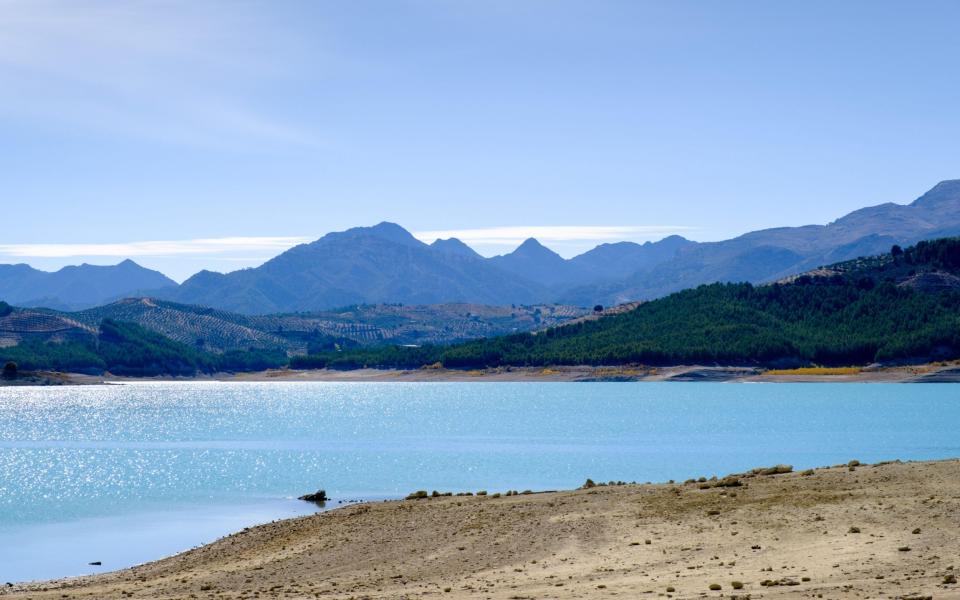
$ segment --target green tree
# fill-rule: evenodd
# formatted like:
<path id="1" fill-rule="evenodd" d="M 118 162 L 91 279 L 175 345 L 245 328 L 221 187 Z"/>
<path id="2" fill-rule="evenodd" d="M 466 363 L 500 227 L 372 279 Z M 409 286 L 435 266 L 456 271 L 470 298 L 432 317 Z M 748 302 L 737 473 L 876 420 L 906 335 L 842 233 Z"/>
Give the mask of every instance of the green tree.
<path id="1" fill-rule="evenodd" d="M 15 379 L 18 375 L 18 367 L 17 363 L 12 361 L 7 361 L 3 368 L 2 374 L 3 378 L 8 379 Z"/>

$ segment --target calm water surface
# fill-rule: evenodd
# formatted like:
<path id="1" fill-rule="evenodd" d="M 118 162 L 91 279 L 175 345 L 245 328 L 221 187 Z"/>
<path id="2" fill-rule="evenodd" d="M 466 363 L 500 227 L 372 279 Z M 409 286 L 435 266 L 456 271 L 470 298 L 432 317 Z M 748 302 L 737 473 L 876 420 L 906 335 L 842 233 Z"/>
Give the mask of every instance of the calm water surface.
<path id="1" fill-rule="evenodd" d="M 112 570 L 182 550 L 252 524 L 315 511 L 315 506 L 292 499 L 322 486 L 335 500 L 391 498 L 419 489 L 462 490 L 551 489 L 576 487 L 585 479 L 655 481 L 726 473 L 768 464 L 787 463 L 803 468 L 853 460 L 930 459 L 960 456 L 956 424 L 960 418 L 960 386 L 881 384 L 566 383 L 153 383 L 128 385 L 57 388 L 0 388 L 0 582 Z"/>

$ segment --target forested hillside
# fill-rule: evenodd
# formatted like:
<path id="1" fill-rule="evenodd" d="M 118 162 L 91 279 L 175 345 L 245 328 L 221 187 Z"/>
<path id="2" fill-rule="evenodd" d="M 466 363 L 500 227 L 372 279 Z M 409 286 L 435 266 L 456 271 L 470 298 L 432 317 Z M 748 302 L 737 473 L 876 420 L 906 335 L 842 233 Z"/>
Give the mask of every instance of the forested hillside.
<path id="1" fill-rule="evenodd" d="M 888 255 L 839 263 L 774 285 L 713 284 L 679 292 L 620 315 L 555 328 L 534 334 L 520 334 L 471 342 L 446 348 L 390 349 L 320 354 L 293 360 L 294 366 L 350 368 L 359 366 L 410 367 L 437 362 L 452 368 L 568 364 L 612 365 L 638 363 L 655 365 L 693 363 L 781 365 L 808 364 L 863 364 L 879 361 L 952 358 L 960 355 L 960 238 L 923 242 L 905 250 L 895 246 Z"/>
<path id="2" fill-rule="evenodd" d="M 96 334 L 86 339 L 74 339 L 60 343 L 53 343 L 36 340 L 27 340 L 15 346 L 0 349 L 0 362 L 14 361 L 21 370 L 50 370 L 99 373 L 105 371 L 120 375 L 153 375 L 160 374 L 191 375 L 199 371 L 212 371 L 217 366 L 211 356 L 130 323 L 104 320 Z"/>

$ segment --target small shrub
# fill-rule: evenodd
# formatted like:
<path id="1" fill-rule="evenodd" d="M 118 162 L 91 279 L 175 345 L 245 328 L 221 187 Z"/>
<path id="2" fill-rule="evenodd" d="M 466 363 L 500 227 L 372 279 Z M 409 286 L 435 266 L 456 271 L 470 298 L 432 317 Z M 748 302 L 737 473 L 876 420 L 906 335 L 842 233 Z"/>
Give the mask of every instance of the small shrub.
<path id="1" fill-rule="evenodd" d="M 771 475 L 791 473 L 794 468 L 790 465 L 785 465 L 781 464 L 770 467 L 755 469 L 751 472 L 760 475 Z"/>
<path id="2" fill-rule="evenodd" d="M 722 585 L 715 583 L 713 583 L 709 585 L 709 590 L 713 591 L 717 591 L 722 589 Z"/>
<path id="3" fill-rule="evenodd" d="M 582 489 L 588 489 L 596 487 L 596 484 L 592 479 L 588 478 L 585 482 L 582 487 Z"/>
<path id="4" fill-rule="evenodd" d="M 676 592 L 675 587 L 671 586 L 669 586 L 666 588 L 666 592 L 671 593 Z"/>
<path id="5" fill-rule="evenodd" d="M 853 534 L 857 534 L 861 533 L 861 529 L 859 527 L 853 526 L 849 528 L 848 533 Z"/>
<path id="6" fill-rule="evenodd" d="M 744 585 L 743 582 L 739 581 L 734 581 L 732 582 L 731 583 L 731 587 L 736 590 L 738 590 L 743 589 Z"/>
<path id="7" fill-rule="evenodd" d="M 724 488 L 739 487 L 743 485 L 740 479 L 733 476 L 729 476 L 715 482 L 712 486 L 716 487 Z"/>
<path id="8" fill-rule="evenodd" d="M 18 367 L 17 362 L 9 361 L 4 365 L 2 373 L 2 377 L 8 379 L 15 379 L 18 374 Z"/>
<path id="9" fill-rule="evenodd" d="M 765 371 L 765 375 L 824 375 L 828 376 L 845 375 L 854 375 L 861 372 L 863 368 L 857 367 L 803 367 L 805 368 L 787 369 L 772 369 Z"/>
<path id="10" fill-rule="evenodd" d="M 428 498 L 428 492 L 425 490 L 419 490 L 409 494 L 405 499 L 408 500 L 415 500 Z"/>
<path id="11" fill-rule="evenodd" d="M 943 581 L 944 584 L 955 584 L 957 583 L 957 579 L 955 575 L 953 574 L 948 574 L 944 576 Z"/>

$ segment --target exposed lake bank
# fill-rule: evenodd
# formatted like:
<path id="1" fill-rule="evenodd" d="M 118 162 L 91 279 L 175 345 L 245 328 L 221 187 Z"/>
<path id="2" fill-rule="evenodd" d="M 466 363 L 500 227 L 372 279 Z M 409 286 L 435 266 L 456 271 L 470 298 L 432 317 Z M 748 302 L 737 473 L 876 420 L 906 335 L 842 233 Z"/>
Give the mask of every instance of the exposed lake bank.
<path id="1" fill-rule="evenodd" d="M 484 382 L 627 382 L 632 381 L 669 382 L 822 383 L 860 382 L 947 383 L 960 383 L 960 362 L 932 363 L 915 365 L 771 370 L 756 367 L 685 365 L 661 367 L 605 367 L 585 366 L 507 367 L 470 370 L 437 368 L 405 369 L 357 369 L 353 370 L 315 369 L 308 370 L 282 369 L 243 373 L 200 374 L 192 377 L 132 377 L 52 372 L 37 372 L 26 374 L 15 380 L 0 380 L 0 386 L 78 385 L 121 384 L 127 382 L 172 381 L 273 382 Z"/>
<path id="2" fill-rule="evenodd" d="M 346 371 L 325 369 L 313 370 L 278 370 L 225 376 L 223 380 L 236 381 L 357 381 L 468 382 L 478 381 L 505 382 L 626 382 L 635 381 L 658 382 L 749 382 L 753 383 L 850 382 L 960 382 L 960 368 L 955 364 L 938 364 L 861 368 L 768 370 L 752 367 L 685 365 L 662 367 L 600 367 L 586 366 L 506 367 L 476 370 L 440 369 L 392 370 L 376 369 L 361 369 Z"/>
<path id="3" fill-rule="evenodd" d="M 960 539 L 955 533 L 960 512 L 960 461 L 840 466 L 786 474 L 743 476 L 717 481 L 636 485 L 613 485 L 532 495 L 453 497 L 372 503 L 251 528 L 204 547 L 117 573 L 5 588 L 0 594 L 20 598 L 191 598 L 295 598 L 318 597 L 341 598 L 520 598 L 664 595 L 681 598 L 759 594 L 766 598 L 817 596 L 957 597 L 955 578 Z"/>

